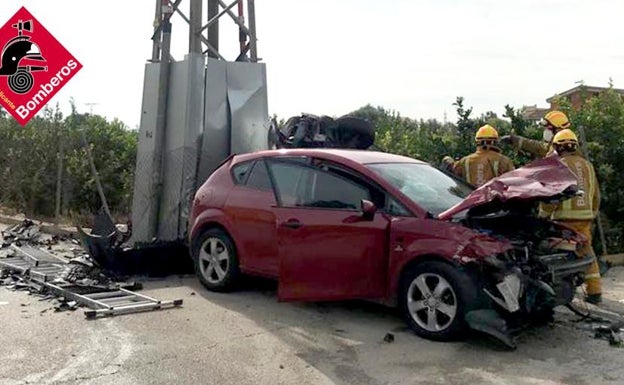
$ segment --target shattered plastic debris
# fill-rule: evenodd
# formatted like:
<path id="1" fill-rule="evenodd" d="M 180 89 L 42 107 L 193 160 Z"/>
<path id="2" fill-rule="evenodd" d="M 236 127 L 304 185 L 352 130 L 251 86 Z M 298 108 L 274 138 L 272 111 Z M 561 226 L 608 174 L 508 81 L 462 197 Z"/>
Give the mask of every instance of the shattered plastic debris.
<path id="1" fill-rule="evenodd" d="M 592 306 L 589 309 L 585 303 L 585 309 L 580 309 L 571 305 L 566 306 L 574 313 L 582 318 L 574 321 L 578 329 L 592 332 L 595 339 L 602 339 L 608 341 L 610 346 L 620 348 L 624 347 L 624 341 L 622 337 L 622 332 L 624 332 L 624 319 L 621 314 L 610 312 L 597 306 Z"/>
<path id="2" fill-rule="evenodd" d="M 9 244 L 14 241 L 37 241 L 41 234 L 39 226 L 35 224 L 32 220 L 26 219 L 18 224 L 12 226 L 2 231 L 3 241 L 4 239 L 3 246 L 8 243 Z"/>
<path id="3" fill-rule="evenodd" d="M 59 286 L 71 285 L 81 287 L 85 290 L 115 290 L 120 288 L 138 290 L 142 288 L 140 284 L 128 281 L 110 272 L 106 271 L 94 264 L 85 251 L 73 237 L 54 235 L 42 234 L 39 227 L 33 221 L 26 219 L 22 223 L 12 226 L 1 232 L 3 238 L 2 249 L 0 253 L 0 262 L 17 257 L 23 259 L 25 255 L 37 255 L 35 261 L 43 254 L 54 255 L 58 260 L 54 264 L 62 268 L 54 273 L 43 273 L 46 277 L 37 277 L 35 273 L 40 263 L 49 262 L 41 259 L 22 271 L 16 270 L 8 265 L 0 266 L 0 285 L 10 290 L 17 291 L 25 291 L 32 295 L 38 296 L 40 300 L 47 300 L 58 299 L 59 303 L 55 307 L 56 311 L 75 310 L 80 304 L 75 301 L 68 300 L 52 292 L 43 282 L 51 282 Z"/>
<path id="4" fill-rule="evenodd" d="M 2 231 L 2 241 L 0 249 L 0 258 L 15 255 L 9 248 L 13 244 L 20 247 L 26 245 L 37 246 L 50 252 L 54 251 L 56 255 L 70 259 L 81 257 L 87 254 L 85 250 L 80 247 L 74 247 L 80 243 L 70 234 L 66 235 L 56 234 L 48 234 L 42 231 L 40 225 L 29 219 L 25 220 Z"/>
<path id="5" fill-rule="evenodd" d="M 60 298 L 58 302 L 54 307 L 56 312 L 66 311 L 67 310 L 74 311 L 78 309 L 79 305 L 76 301 L 69 301 L 65 298 Z"/>
<path id="6" fill-rule="evenodd" d="M 395 340 L 394 334 L 390 333 L 387 333 L 384 337 L 384 341 L 388 343 L 390 343 L 394 342 L 394 338 Z"/>
<path id="7" fill-rule="evenodd" d="M 599 339 L 606 339 L 612 347 L 624 347 L 624 342 L 621 335 L 621 324 L 612 324 L 610 325 L 600 325 L 594 328 L 595 333 L 594 338 Z"/>
<path id="8" fill-rule="evenodd" d="M 44 295 L 46 291 L 44 286 L 33 281 L 19 274 L 0 269 L 0 286 L 4 286 L 11 290 L 18 291 L 27 291 L 31 294 L 40 295 Z"/>

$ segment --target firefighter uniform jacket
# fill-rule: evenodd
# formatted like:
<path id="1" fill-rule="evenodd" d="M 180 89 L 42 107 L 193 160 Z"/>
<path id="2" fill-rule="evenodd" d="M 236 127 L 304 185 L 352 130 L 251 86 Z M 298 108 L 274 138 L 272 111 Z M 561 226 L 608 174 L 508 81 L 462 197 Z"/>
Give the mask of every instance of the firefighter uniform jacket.
<path id="1" fill-rule="evenodd" d="M 472 185 L 478 187 L 482 185 L 493 178 L 515 169 L 515 167 L 511 159 L 500 153 L 500 149 L 491 146 L 486 149 L 480 148 L 474 153 L 466 156 L 453 164 L 453 173 L 462 178 Z"/>
<path id="2" fill-rule="evenodd" d="M 598 212 L 600 203 L 600 191 L 594 168 L 591 163 L 578 154 L 568 154 L 561 157 L 562 162 L 576 175 L 578 182 L 578 189 L 583 191 L 582 195 L 571 198 L 557 204 L 541 204 L 539 216 L 544 218 L 548 218 L 558 221 L 587 221 L 591 222 L 596 216 Z"/>

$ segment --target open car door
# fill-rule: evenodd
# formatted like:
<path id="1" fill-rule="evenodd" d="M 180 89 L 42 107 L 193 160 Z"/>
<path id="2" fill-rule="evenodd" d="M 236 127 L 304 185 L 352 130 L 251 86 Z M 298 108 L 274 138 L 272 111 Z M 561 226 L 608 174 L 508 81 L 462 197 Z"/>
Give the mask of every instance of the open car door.
<path id="1" fill-rule="evenodd" d="M 390 220 L 382 213 L 375 213 L 374 205 L 370 202 L 371 194 L 367 187 L 331 171 L 301 163 L 271 162 L 271 169 L 278 193 L 278 207 L 273 208 L 277 221 L 279 260 L 279 279 L 278 298 L 282 301 L 316 301 L 358 298 L 381 298 L 384 294 L 387 265 L 387 243 Z M 362 211 L 362 200 L 365 207 Z"/>

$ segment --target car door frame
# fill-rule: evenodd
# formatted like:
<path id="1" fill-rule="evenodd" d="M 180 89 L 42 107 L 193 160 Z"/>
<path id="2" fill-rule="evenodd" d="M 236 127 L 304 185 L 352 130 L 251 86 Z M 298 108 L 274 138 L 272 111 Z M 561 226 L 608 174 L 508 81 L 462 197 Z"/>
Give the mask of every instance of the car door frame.
<path id="1" fill-rule="evenodd" d="M 370 278 L 374 274 L 379 282 L 378 287 L 369 290 L 364 285 L 359 292 L 344 294 L 349 291 L 337 290 L 333 293 L 321 292 L 312 293 L 300 290 L 294 296 L 292 291 L 284 285 L 290 285 L 291 280 L 297 280 L 289 275 L 294 273 L 290 267 L 293 258 L 297 258 L 296 264 L 300 265 L 303 258 L 310 258 L 306 256 L 291 256 L 287 254 L 288 248 L 284 233 L 278 229 L 278 239 L 281 244 L 278 248 L 279 252 L 280 287 L 278 289 L 278 299 L 283 300 L 333 300 L 353 298 L 384 298 L 386 294 L 388 261 L 389 255 L 390 217 L 380 210 L 376 214 L 373 220 L 375 226 L 383 226 L 383 228 L 371 228 L 367 230 L 378 232 L 382 239 L 380 255 L 376 257 L 378 261 L 371 262 L 372 266 L 368 269 L 374 269 L 377 262 L 379 266 L 379 271 L 365 272 Z M 309 168 L 317 172 L 326 172 L 335 177 L 341 178 L 370 190 L 376 189 L 386 199 L 388 192 L 369 178 L 357 171 L 345 166 L 322 158 L 308 157 L 307 161 L 293 163 L 297 166 Z M 276 157 L 267 159 L 267 163 L 276 195 L 278 226 L 282 225 L 280 215 L 295 210 L 302 213 L 318 211 L 336 214 L 336 216 L 345 215 L 345 219 L 361 217 L 359 209 L 354 210 L 313 207 L 298 207 L 284 206 L 278 184 L 275 179 L 273 164 L 280 161 L 288 163 L 288 157 Z M 324 170 L 314 163 L 317 159 L 322 163 L 330 163 L 332 167 L 338 168 L 352 177 L 346 178 L 334 171 Z M 326 273 L 323 278 L 326 282 L 329 278 L 330 267 L 328 267 Z M 338 289 L 345 282 L 333 282 Z M 311 283 L 309 275 L 301 278 L 306 279 Z M 307 262 L 312 265 L 314 261 L 304 261 L 304 267 Z M 366 220 L 360 219 L 360 223 L 366 224 Z M 318 263 L 313 266 L 318 269 Z"/>
<path id="2" fill-rule="evenodd" d="M 267 227 L 266 219 L 264 225 L 267 230 L 270 226 L 273 231 L 271 234 L 264 233 L 261 237 L 269 239 L 262 239 L 261 243 L 266 246 L 262 250 L 266 252 L 259 257 L 253 256 L 253 250 L 258 247 L 248 247 L 251 241 L 258 246 L 259 242 L 246 235 L 237 224 L 233 219 L 231 231 L 236 241 L 239 252 L 239 261 L 241 270 L 246 273 L 268 277 L 277 277 L 278 256 L 277 247 L 273 251 L 271 245 L 277 243 L 277 239 L 275 219 L 271 225 Z M 235 191 L 232 195 L 240 192 L 244 193 L 248 193 L 272 195 L 275 202 L 275 186 L 268 169 L 268 165 L 265 157 L 260 157 L 240 163 L 241 164 L 249 163 L 250 165 L 243 179 L 239 181 L 234 172 L 234 166 L 230 171 L 232 177 L 235 184 Z M 262 189 L 255 187 L 250 187 L 248 183 L 253 171 L 261 163 L 266 169 L 270 184 L 269 189 Z M 274 204 L 269 204 L 266 211 L 272 215 L 271 209 Z M 273 263 L 271 255 L 274 251 L 275 267 L 273 267 Z M 226 201 L 230 203 L 230 198 Z M 227 206 L 224 210 L 228 211 Z M 257 221 L 262 225 L 261 221 Z"/>

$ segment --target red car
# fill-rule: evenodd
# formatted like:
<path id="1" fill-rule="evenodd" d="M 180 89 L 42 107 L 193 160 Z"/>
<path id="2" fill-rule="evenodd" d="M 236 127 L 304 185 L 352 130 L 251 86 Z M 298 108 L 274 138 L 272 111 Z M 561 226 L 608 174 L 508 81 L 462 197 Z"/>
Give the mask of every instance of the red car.
<path id="1" fill-rule="evenodd" d="M 189 221 L 189 241 L 198 277 L 208 289 L 216 291 L 232 290 L 242 273 L 278 279 L 278 299 L 282 301 L 318 301 L 352 299 L 372 300 L 401 308 L 409 325 L 417 334 L 431 339 L 448 340 L 459 336 L 469 327 L 495 335 L 512 345 L 511 331 L 526 320 L 550 314 L 554 307 L 571 301 L 592 258 L 575 255 L 583 236 L 560 225 L 536 218 L 532 213 L 538 200 L 565 199 L 576 193 L 576 178 L 556 157 L 540 160 L 494 179 L 477 190 L 424 162 L 403 156 L 364 150 L 293 149 L 265 151 L 228 157 L 196 192 Z"/>

